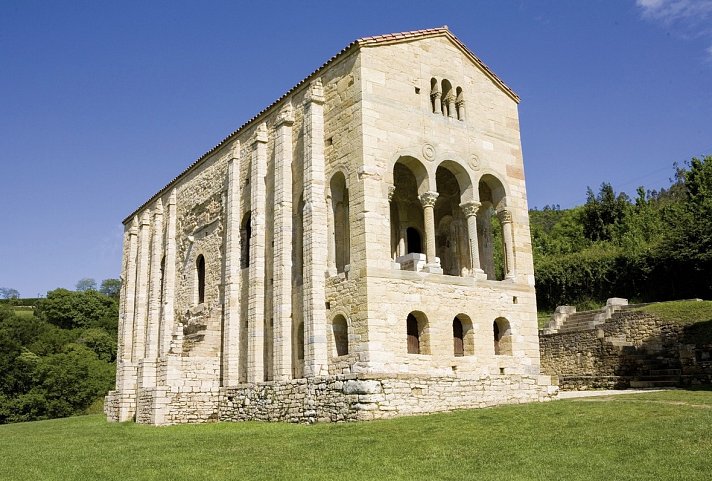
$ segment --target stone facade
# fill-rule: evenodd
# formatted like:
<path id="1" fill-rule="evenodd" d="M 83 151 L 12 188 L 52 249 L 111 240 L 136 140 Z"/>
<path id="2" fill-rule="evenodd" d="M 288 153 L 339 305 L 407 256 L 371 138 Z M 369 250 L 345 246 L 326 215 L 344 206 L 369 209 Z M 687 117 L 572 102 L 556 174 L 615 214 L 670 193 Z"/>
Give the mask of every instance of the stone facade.
<path id="1" fill-rule="evenodd" d="M 229 419 L 258 419 L 300 421 L 364 419 L 551 398 L 557 390 L 540 371 L 532 257 L 517 108 L 519 98 L 445 27 L 357 40 L 203 156 L 125 220 L 119 348 L 116 389 L 107 395 L 106 412 L 110 420 L 163 424 Z"/>

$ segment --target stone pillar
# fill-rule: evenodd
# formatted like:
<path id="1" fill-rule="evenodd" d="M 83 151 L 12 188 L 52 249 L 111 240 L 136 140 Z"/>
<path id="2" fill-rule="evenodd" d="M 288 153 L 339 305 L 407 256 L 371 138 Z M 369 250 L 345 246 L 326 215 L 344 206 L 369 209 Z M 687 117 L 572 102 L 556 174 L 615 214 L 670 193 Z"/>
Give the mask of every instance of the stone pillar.
<path id="1" fill-rule="evenodd" d="M 161 308 L 162 281 L 161 262 L 163 246 L 163 204 L 158 198 L 153 213 L 153 233 L 151 241 L 148 315 L 147 317 L 145 359 L 140 367 L 141 377 L 140 387 L 156 387 L 156 365 L 158 354 Z"/>
<path id="2" fill-rule="evenodd" d="M 149 262 L 150 238 L 150 213 L 148 208 L 141 217 L 138 238 L 137 271 L 136 290 L 135 319 L 133 346 L 133 354 L 132 358 L 133 362 L 137 362 L 145 357 L 146 337 L 146 329 L 148 309 L 148 287 L 149 271 L 150 267 Z"/>
<path id="3" fill-rule="evenodd" d="M 164 289 L 163 294 L 163 300 L 160 339 L 159 356 L 163 357 L 169 353 L 171 340 L 174 327 L 174 307 L 176 272 L 175 274 L 176 258 L 176 191 L 174 188 L 169 197 L 167 205 L 167 220 L 163 282 Z"/>
<path id="4" fill-rule="evenodd" d="M 327 249 L 327 216 L 325 199 L 324 119 L 323 114 L 324 95 L 321 82 L 318 78 L 310 86 L 305 96 L 304 115 L 304 211 L 303 219 L 304 231 L 304 276 L 303 293 L 305 340 L 304 377 L 310 377 L 328 374 L 326 330 L 325 286 L 326 259 L 324 254 Z"/>
<path id="5" fill-rule="evenodd" d="M 468 234 L 470 246 L 471 262 L 472 271 L 471 272 L 472 277 L 478 277 L 486 279 L 486 275 L 482 269 L 480 264 L 478 240 L 477 225 L 477 214 L 481 206 L 481 203 L 477 201 L 471 201 L 460 204 L 467 221 Z"/>
<path id="6" fill-rule="evenodd" d="M 455 96 L 454 91 L 450 90 L 444 99 L 444 103 L 446 107 L 448 117 L 453 118 L 455 113 Z"/>
<path id="7" fill-rule="evenodd" d="M 153 231 L 151 253 L 150 295 L 147 337 L 146 358 L 152 360 L 156 359 L 158 355 L 160 325 L 162 297 L 162 274 L 161 263 L 163 255 L 163 206 L 162 201 L 158 199 L 154 208 L 153 223 Z"/>
<path id="8" fill-rule="evenodd" d="M 251 200 L 251 237 L 250 242 L 248 305 L 248 345 L 247 382 L 264 382 L 264 347 L 265 295 L 265 219 L 267 148 L 268 135 L 266 126 L 263 122 L 257 129 L 253 143 L 250 184 Z"/>
<path id="9" fill-rule="evenodd" d="M 461 92 L 457 97 L 455 103 L 457 109 L 458 115 L 458 119 L 462 121 L 466 120 L 465 109 L 465 101 Z"/>
<path id="10" fill-rule="evenodd" d="M 292 165 L 293 161 L 292 146 L 292 127 L 294 120 L 292 105 L 288 103 L 279 113 L 276 121 L 274 201 L 275 205 L 274 216 L 274 259 L 273 304 L 274 334 L 273 338 L 274 366 L 273 379 L 277 381 L 292 379 L 291 361 L 292 357 L 292 236 L 293 229 L 292 220 Z"/>
<path id="11" fill-rule="evenodd" d="M 435 239 L 434 210 L 434 206 L 439 195 L 437 192 L 425 192 L 419 196 L 424 212 L 424 222 L 426 238 L 426 265 L 425 269 L 427 272 L 442 273 L 439 264 L 439 260 L 436 256 Z"/>
<path id="12" fill-rule="evenodd" d="M 128 243 L 128 248 L 125 279 L 124 280 L 124 310 L 121 316 L 122 320 L 122 336 L 121 334 L 122 345 L 119 351 L 119 359 L 123 362 L 131 362 L 133 347 L 134 317 L 136 285 L 136 267 L 137 246 L 138 224 L 138 218 L 134 217 L 129 230 Z"/>
<path id="13" fill-rule="evenodd" d="M 433 105 L 434 113 L 438 114 L 442 113 L 441 96 L 440 88 L 438 82 L 432 87 L 430 95 Z"/>
<path id="14" fill-rule="evenodd" d="M 240 210 L 240 144 L 237 140 L 233 145 L 228 163 L 226 222 L 226 243 L 224 259 L 225 265 L 224 310 L 222 372 L 222 386 L 233 386 L 239 384 L 240 334 L 240 259 L 241 255 L 240 240 L 241 219 Z"/>
<path id="15" fill-rule="evenodd" d="M 511 211 L 507 209 L 502 209 L 497 212 L 498 217 L 502 226 L 503 233 L 505 261 L 505 279 L 512 279 L 516 276 L 515 267 L 514 254 L 513 237 L 513 221 Z"/>

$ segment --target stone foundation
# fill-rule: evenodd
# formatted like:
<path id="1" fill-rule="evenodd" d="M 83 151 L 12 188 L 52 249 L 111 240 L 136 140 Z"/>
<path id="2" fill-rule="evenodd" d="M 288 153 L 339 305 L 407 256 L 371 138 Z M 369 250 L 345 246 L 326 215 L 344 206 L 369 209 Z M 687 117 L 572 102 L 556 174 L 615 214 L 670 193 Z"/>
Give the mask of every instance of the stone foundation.
<path id="1" fill-rule="evenodd" d="M 163 388 L 139 389 L 135 422 L 158 425 L 220 421 L 283 421 L 297 423 L 336 422 L 379 419 L 471 408 L 549 400 L 556 397 L 558 386 L 552 385 L 550 376 L 507 375 L 489 376 L 478 378 L 456 378 L 408 376 L 339 375 L 277 382 L 244 384 L 231 388 L 214 389 L 208 392 L 169 391 Z M 114 421 L 118 395 L 113 391 L 106 399 L 105 410 L 109 418 Z"/>

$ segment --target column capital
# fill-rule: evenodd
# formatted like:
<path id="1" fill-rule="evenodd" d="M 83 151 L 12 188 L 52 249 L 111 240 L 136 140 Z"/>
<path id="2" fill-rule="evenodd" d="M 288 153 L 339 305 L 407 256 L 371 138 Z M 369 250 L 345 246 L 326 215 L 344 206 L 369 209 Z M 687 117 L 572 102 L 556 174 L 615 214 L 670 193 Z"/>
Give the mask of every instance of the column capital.
<path id="1" fill-rule="evenodd" d="M 508 223 L 512 223 L 513 221 L 512 214 L 510 210 L 508 209 L 502 209 L 497 212 L 497 215 L 499 219 L 502 224 Z"/>
<path id="2" fill-rule="evenodd" d="M 323 86 L 320 78 L 318 78 L 311 83 L 305 95 L 305 99 L 304 100 L 305 104 L 311 103 L 320 104 L 320 105 L 325 102 Z"/>
<path id="3" fill-rule="evenodd" d="M 267 143 L 268 139 L 268 134 L 267 127 L 265 123 L 261 123 L 258 127 L 254 135 L 253 144 L 262 143 Z"/>
<path id="4" fill-rule="evenodd" d="M 434 207 L 439 194 L 438 192 L 425 192 L 418 197 L 423 207 Z"/>
<path id="5" fill-rule="evenodd" d="M 395 185 L 388 185 L 388 194 L 387 192 L 389 202 L 392 202 L 395 192 L 396 188 Z"/>
<path id="6" fill-rule="evenodd" d="M 293 108 L 291 102 L 287 102 L 280 110 L 277 115 L 275 123 L 275 127 L 286 126 L 291 126 L 294 122 L 294 115 Z"/>
<path id="7" fill-rule="evenodd" d="M 140 224 L 143 228 L 144 225 L 150 225 L 150 209 L 146 209 L 143 213 L 140 220 Z"/>
<path id="8" fill-rule="evenodd" d="M 135 236 L 138 234 L 138 227 L 139 225 L 138 216 L 134 216 L 133 221 L 132 219 L 131 225 L 129 230 L 129 234 Z"/>
<path id="9" fill-rule="evenodd" d="M 465 216 L 468 217 L 475 216 L 479 210 L 482 204 L 478 201 L 469 201 L 460 204 L 460 208 L 461 208 Z"/>

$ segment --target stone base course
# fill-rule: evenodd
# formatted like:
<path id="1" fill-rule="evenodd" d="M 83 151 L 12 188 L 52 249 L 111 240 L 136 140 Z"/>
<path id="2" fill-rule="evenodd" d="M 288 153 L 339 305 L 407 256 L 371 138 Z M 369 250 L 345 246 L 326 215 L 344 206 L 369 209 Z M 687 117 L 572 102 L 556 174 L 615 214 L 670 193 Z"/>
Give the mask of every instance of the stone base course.
<path id="1" fill-rule="evenodd" d="M 336 422 L 379 419 L 471 408 L 549 400 L 556 397 L 558 386 L 552 385 L 550 376 L 504 375 L 474 378 L 423 377 L 402 375 L 386 377 L 370 375 L 339 375 L 333 376 L 239 385 L 235 387 L 215 389 L 205 392 L 173 392 L 164 388 L 139 390 L 136 418 L 137 423 L 164 425 L 218 421 L 283 421 L 297 423 Z M 107 396 L 105 411 L 110 420 L 118 420 L 118 406 L 120 397 L 115 391 Z"/>

